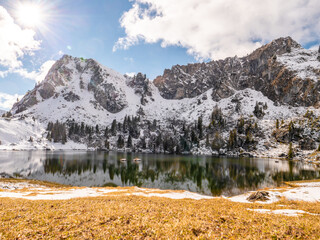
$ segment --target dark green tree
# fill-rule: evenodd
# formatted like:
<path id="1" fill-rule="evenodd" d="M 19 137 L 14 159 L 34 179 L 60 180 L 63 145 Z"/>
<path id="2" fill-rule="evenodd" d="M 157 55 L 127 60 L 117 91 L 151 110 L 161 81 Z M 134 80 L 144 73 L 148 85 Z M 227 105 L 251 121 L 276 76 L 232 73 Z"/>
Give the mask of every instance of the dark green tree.
<path id="1" fill-rule="evenodd" d="M 119 148 L 123 148 L 124 146 L 124 140 L 122 136 L 123 135 L 119 135 L 117 142 L 117 147 Z"/>
<path id="2" fill-rule="evenodd" d="M 127 148 L 131 148 L 132 146 L 132 140 L 131 135 L 129 135 L 127 141 Z"/>
<path id="3" fill-rule="evenodd" d="M 111 130 L 111 134 L 114 136 L 116 136 L 117 130 L 117 121 L 114 119 L 112 123 Z"/>
<path id="4" fill-rule="evenodd" d="M 294 155 L 292 146 L 292 142 L 290 142 L 288 152 L 288 159 L 292 159 Z"/>

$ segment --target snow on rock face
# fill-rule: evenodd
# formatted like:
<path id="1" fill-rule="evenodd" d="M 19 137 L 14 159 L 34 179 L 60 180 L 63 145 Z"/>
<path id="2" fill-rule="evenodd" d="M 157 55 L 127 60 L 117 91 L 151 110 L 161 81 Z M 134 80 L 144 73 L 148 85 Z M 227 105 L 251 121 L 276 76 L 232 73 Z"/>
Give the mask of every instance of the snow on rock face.
<path id="1" fill-rule="evenodd" d="M 126 86 L 126 78 L 120 74 L 108 68 L 102 66 L 94 60 L 90 59 L 75 58 L 66 55 L 56 62 L 50 70 L 44 81 L 37 86 L 34 90 L 26 94 L 26 96 L 18 103 L 12 109 L 15 114 L 23 111 L 40 103 L 45 100 L 54 100 L 55 104 L 54 106 L 59 104 L 59 102 L 64 102 L 65 105 L 72 105 L 73 102 L 81 101 L 82 104 L 90 104 L 97 108 L 105 108 L 108 112 L 115 113 L 121 111 L 128 103 L 125 90 Z"/>
<path id="2" fill-rule="evenodd" d="M 289 53 L 284 54 L 277 57 L 277 60 L 291 70 L 296 72 L 297 76 L 301 78 L 302 79 L 307 79 L 307 78 L 311 79 L 315 81 L 319 81 L 320 79 L 320 62 L 318 58 L 319 54 L 317 51 L 313 50 L 308 50 L 300 48 L 296 48 L 298 49 L 294 49 Z"/>

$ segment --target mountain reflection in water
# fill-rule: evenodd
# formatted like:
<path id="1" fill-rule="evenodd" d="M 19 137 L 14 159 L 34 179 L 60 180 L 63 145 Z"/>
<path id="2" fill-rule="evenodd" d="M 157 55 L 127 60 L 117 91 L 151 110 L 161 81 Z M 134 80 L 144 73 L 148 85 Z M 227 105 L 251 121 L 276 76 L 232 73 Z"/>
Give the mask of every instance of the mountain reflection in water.
<path id="1" fill-rule="evenodd" d="M 111 152 L 55 151 L 29 151 L 9 152 L 1 152 L 0 159 L 0 171 L 12 174 L 17 174 L 28 178 L 48 181 L 77 186 L 135 186 L 151 188 L 187 190 L 213 196 L 222 195 L 229 196 L 264 187 L 279 186 L 285 181 L 313 179 L 319 178 L 319 172 L 313 166 L 291 161 L 281 161 L 277 162 L 273 159 L 220 158 L 205 156 L 187 156 L 121 153 Z M 136 157 L 141 158 L 139 162 L 133 161 Z M 125 158 L 127 161 L 119 161 Z"/>

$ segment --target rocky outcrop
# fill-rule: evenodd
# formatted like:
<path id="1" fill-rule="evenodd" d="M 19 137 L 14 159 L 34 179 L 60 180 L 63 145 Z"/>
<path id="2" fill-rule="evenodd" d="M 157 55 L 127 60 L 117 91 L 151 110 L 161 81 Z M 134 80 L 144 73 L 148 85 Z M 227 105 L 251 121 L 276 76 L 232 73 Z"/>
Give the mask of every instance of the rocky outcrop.
<path id="1" fill-rule="evenodd" d="M 114 83 L 113 77 L 107 72 L 98 64 L 94 64 L 91 68 L 93 73 L 87 87 L 89 91 L 93 92 L 94 97 L 99 104 L 108 111 L 112 113 L 116 113 L 120 111 L 127 106 L 126 97 L 124 91 L 120 88 L 117 87 Z"/>
<path id="2" fill-rule="evenodd" d="M 290 37 L 276 39 L 256 50 L 248 56 L 240 58 L 235 57 L 206 63 L 189 64 L 185 66 L 177 65 L 165 70 L 163 75 L 156 78 L 153 82 L 159 90 L 162 96 L 167 99 L 179 99 L 195 97 L 210 89 L 213 89 L 212 96 L 213 100 L 218 101 L 223 98 L 231 96 L 237 90 L 241 90 L 249 88 L 259 91 L 272 100 L 284 104 L 289 104 L 295 106 L 310 106 L 319 104 L 320 96 L 318 93 L 320 90 L 320 84 L 316 81 L 310 78 L 301 79 L 295 70 L 290 68 L 281 62 L 277 60 L 278 57 L 292 52 L 302 47 Z M 320 72 L 315 69 L 314 73 L 316 77 L 320 78 Z"/>
<path id="3" fill-rule="evenodd" d="M 71 91 L 68 91 L 70 92 L 64 94 L 63 96 L 66 101 L 71 102 L 79 101 L 80 99 L 80 97 L 76 94 Z"/>
<path id="4" fill-rule="evenodd" d="M 152 96 L 151 83 L 147 78 L 145 74 L 139 73 L 138 74 L 131 78 L 127 78 L 129 79 L 127 83 L 128 86 L 134 89 L 135 93 L 141 96 L 141 100 L 140 101 L 142 105 L 144 105 L 148 102 L 147 97 L 151 97 Z"/>
<path id="5" fill-rule="evenodd" d="M 126 96 L 124 90 L 120 87 L 125 85 L 126 79 L 122 75 L 115 73 L 110 69 L 102 67 L 99 63 L 92 59 L 75 58 L 65 55 L 53 65 L 44 80 L 31 91 L 26 94 L 20 102 L 16 103 L 13 107 L 12 112 L 17 113 L 21 112 L 37 104 L 41 101 L 51 98 L 56 98 L 61 95 L 66 101 L 71 102 L 79 101 L 84 90 L 91 92 L 95 100 L 95 105 L 99 104 L 103 108 L 112 113 L 117 113 L 127 106 Z"/>

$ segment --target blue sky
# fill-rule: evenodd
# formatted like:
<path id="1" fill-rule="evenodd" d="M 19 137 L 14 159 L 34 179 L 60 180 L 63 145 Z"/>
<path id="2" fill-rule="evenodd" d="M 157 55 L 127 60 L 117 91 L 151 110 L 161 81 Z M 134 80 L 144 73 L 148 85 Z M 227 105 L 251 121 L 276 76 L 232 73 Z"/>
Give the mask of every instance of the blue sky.
<path id="1" fill-rule="evenodd" d="M 0 64 L 0 109 L 9 109 L 12 101 L 34 87 L 35 83 L 43 78 L 43 74 L 52 63 L 64 54 L 80 57 L 95 59 L 104 65 L 122 73 L 143 72 L 152 80 L 158 75 L 162 74 L 164 69 L 176 64 L 184 64 L 222 58 L 236 55 L 240 56 L 249 53 L 254 49 L 275 38 L 290 35 L 306 47 L 314 47 L 319 44 L 320 14 L 320 5 L 318 0 L 299 1 L 293 0 L 285 4 L 278 0 L 267 0 L 262 4 L 252 0 L 229 0 L 221 1 L 191 0 L 187 1 L 179 0 L 174 1 L 168 0 L 67 0 L 28 0 L 11 1 L 0 0 L 0 35 L 9 35 L 7 39 L 0 41 Z M 42 16 L 33 26 L 26 26 L 21 14 L 28 5 L 38 9 Z M 20 49 L 12 48 L 11 41 L 17 41 Z M 19 37 L 10 36 L 13 32 L 7 29 L 21 28 L 14 33 Z M 21 44 L 18 39 L 27 39 Z M 5 44 L 11 47 L 6 49 Z M 1 41 L 6 41 L 3 45 Z"/>

